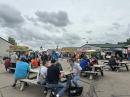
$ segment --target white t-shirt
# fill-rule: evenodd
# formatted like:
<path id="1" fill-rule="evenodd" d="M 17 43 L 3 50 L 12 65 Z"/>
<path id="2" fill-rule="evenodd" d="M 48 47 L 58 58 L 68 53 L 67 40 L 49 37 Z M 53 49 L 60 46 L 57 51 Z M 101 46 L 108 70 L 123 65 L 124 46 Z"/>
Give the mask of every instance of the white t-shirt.
<path id="1" fill-rule="evenodd" d="M 74 63 L 73 68 L 72 66 L 72 71 L 74 75 L 80 75 L 80 73 L 82 69 L 83 68 L 81 68 L 79 63 Z"/>
<path id="2" fill-rule="evenodd" d="M 16 59 L 18 58 L 16 54 L 12 54 L 14 55 L 11 55 L 11 63 L 16 63 Z"/>
<path id="3" fill-rule="evenodd" d="M 47 72 L 47 67 L 43 66 L 41 66 L 37 75 L 37 81 L 41 81 L 46 78 Z M 43 78 L 41 78 L 42 75 Z"/>

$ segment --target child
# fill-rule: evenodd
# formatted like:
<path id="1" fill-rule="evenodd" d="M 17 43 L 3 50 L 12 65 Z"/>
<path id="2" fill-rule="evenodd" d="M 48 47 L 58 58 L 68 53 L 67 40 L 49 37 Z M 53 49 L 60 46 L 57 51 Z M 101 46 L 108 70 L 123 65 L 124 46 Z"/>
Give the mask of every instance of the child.
<path id="1" fill-rule="evenodd" d="M 7 68 L 8 70 L 10 66 L 11 68 L 11 61 L 8 57 L 4 59 L 5 70 L 7 71 Z"/>

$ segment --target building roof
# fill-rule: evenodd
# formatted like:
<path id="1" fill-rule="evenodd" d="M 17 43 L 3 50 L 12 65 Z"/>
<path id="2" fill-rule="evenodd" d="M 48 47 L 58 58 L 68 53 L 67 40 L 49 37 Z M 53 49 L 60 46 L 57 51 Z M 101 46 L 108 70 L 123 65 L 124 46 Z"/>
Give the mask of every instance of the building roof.
<path id="1" fill-rule="evenodd" d="M 106 48 L 120 48 L 124 47 L 123 43 L 122 45 L 114 44 L 86 44 L 81 47 L 90 47 L 88 46 L 92 47 L 91 46 L 95 47 Z"/>
<path id="2" fill-rule="evenodd" d="M 76 51 L 79 47 L 64 47 L 60 50 L 63 52 L 72 52 Z"/>
<path id="3" fill-rule="evenodd" d="M 14 44 L 12 44 L 8 41 L 5 39 L 1 37 L 0 36 L 0 40 L 1 38 L 2 40 L 7 42 L 12 45 Z"/>
<path id="4" fill-rule="evenodd" d="M 64 48 L 75 49 L 79 48 L 81 47 L 62 47 Z"/>

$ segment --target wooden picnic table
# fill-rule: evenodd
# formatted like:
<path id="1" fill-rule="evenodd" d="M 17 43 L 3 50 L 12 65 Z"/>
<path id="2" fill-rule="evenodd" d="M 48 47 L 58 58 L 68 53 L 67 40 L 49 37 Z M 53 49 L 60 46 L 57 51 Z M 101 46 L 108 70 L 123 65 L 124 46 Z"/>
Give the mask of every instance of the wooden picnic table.
<path id="1" fill-rule="evenodd" d="M 104 65 L 94 65 L 92 66 L 96 68 L 97 67 L 102 68 L 106 66 Z"/>
<path id="2" fill-rule="evenodd" d="M 126 67 L 126 70 L 129 71 L 129 69 L 128 62 L 124 61 L 120 62 L 118 62 L 119 64 L 119 66 L 124 67 Z"/>
<path id="3" fill-rule="evenodd" d="M 101 74 L 101 76 L 104 76 L 103 69 L 104 66 L 105 68 L 105 65 L 100 65 L 96 64 L 98 65 L 93 65 L 92 68 L 92 70 L 97 72 L 99 69 L 99 71 Z"/>
<path id="4" fill-rule="evenodd" d="M 97 65 L 99 64 L 91 66 L 92 70 L 84 71 L 80 72 L 83 73 L 89 74 L 89 79 L 93 79 L 94 76 L 99 74 L 97 73 L 100 72 L 102 77 L 103 75 L 104 77 L 103 68 L 105 65 Z"/>
<path id="5" fill-rule="evenodd" d="M 108 61 L 104 61 L 103 64 L 108 64 L 110 62 Z"/>
<path id="6" fill-rule="evenodd" d="M 36 68 L 32 69 L 31 67 L 29 75 L 30 76 L 31 73 L 35 73 L 36 75 L 35 76 L 26 78 L 27 79 L 21 79 L 20 82 L 21 80 L 21 85 L 20 89 L 22 92 L 25 86 L 25 83 L 29 83 L 37 85 L 39 85 L 37 82 L 36 78 L 37 74 L 39 71 L 40 67 Z M 70 75 L 72 73 L 67 71 L 65 72 L 66 71 L 62 71 L 60 72 L 67 76 L 68 75 Z M 64 78 L 62 79 L 60 80 L 62 80 L 66 79 Z M 35 79 L 34 80 L 34 78 L 35 78 Z"/>
<path id="7" fill-rule="evenodd" d="M 126 70 L 129 71 L 129 69 L 128 62 L 126 61 L 121 61 L 123 62 L 118 62 L 119 65 L 114 67 L 117 67 L 119 69 L 122 67 L 126 67 Z M 105 61 L 102 63 L 106 64 L 104 63 L 108 64 L 109 62 L 110 61 Z"/>
<path id="8" fill-rule="evenodd" d="M 40 68 L 39 66 L 38 68 L 30 69 L 30 72 L 33 73 L 38 73 Z M 68 75 L 72 73 L 68 71 L 61 71 L 61 73 L 65 73 L 63 74 Z"/>

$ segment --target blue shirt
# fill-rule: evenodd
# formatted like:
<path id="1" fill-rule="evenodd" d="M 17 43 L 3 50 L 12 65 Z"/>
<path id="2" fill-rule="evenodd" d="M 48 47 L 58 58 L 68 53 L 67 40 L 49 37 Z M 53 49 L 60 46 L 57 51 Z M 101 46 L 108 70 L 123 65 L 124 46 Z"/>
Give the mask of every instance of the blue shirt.
<path id="1" fill-rule="evenodd" d="M 59 56 L 55 51 L 54 54 L 53 52 L 51 57 L 53 58 L 51 59 L 58 60 Z"/>
<path id="2" fill-rule="evenodd" d="M 28 63 L 20 61 L 21 62 L 17 62 L 16 64 L 15 75 L 14 73 L 15 78 L 26 78 L 27 75 L 29 70 L 29 66 Z"/>
<path id="3" fill-rule="evenodd" d="M 86 68 L 88 64 L 87 60 L 81 59 L 80 61 L 80 65 L 82 69 L 82 70 L 86 69 Z"/>
<path id="4" fill-rule="evenodd" d="M 20 60 L 22 58 L 26 59 L 27 57 L 24 55 L 20 55 Z"/>

